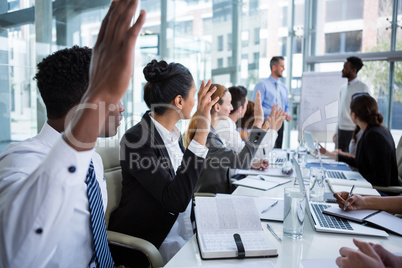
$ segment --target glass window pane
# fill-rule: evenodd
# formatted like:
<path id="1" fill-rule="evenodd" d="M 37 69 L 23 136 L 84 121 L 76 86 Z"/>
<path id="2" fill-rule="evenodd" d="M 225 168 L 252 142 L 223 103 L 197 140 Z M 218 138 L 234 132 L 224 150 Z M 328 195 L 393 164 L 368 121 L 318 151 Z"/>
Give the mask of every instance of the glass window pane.
<path id="1" fill-rule="evenodd" d="M 396 46 L 396 50 L 402 50 L 402 31 L 401 27 L 398 27 L 397 29 Z M 398 3 L 398 18 L 401 18 L 402 14 L 402 0 L 399 0 Z"/>
<path id="2" fill-rule="evenodd" d="M 394 137 L 397 137 L 396 142 L 400 141 L 398 137 L 400 137 L 402 133 L 402 62 L 396 62 L 395 65 L 395 70 L 393 90 L 392 112 L 391 121 L 391 126 L 392 132 Z"/>
<path id="3" fill-rule="evenodd" d="M 315 51 L 312 53 L 317 56 L 333 53 L 356 52 L 366 53 L 390 51 L 391 29 L 385 30 L 390 27 L 390 22 L 386 20 L 391 20 L 392 16 L 393 0 L 379 0 L 374 2 L 367 0 L 327 0 L 325 1 L 316 1 L 317 5 L 317 21 L 315 26 Z"/>

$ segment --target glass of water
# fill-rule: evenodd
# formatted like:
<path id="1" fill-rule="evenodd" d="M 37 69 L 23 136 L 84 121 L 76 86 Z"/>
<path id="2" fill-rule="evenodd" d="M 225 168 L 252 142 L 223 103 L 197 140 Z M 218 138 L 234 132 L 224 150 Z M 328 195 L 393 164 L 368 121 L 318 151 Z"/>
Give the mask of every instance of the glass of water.
<path id="1" fill-rule="evenodd" d="M 293 239 L 301 239 L 303 235 L 304 223 L 305 213 L 306 203 L 307 205 L 306 195 L 305 191 L 301 192 L 299 187 L 288 187 L 284 189 L 284 210 L 283 233 L 284 236 Z"/>
<path id="2" fill-rule="evenodd" d="M 317 167 L 314 167 L 310 168 L 310 183 L 309 200 L 312 201 L 318 202 L 322 202 L 324 201 L 324 197 L 325 189 L 324 181 L 326 170 L 325 168 Z"/>

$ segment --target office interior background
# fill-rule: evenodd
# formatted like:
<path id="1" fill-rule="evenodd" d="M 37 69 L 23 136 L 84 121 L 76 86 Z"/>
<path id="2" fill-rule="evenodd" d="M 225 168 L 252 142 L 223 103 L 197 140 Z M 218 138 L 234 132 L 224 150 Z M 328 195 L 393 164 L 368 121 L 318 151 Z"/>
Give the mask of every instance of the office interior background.
<path id="1" fill-rule="evenodd" d="M 292 121 L 286 124 L 284 147 L 295 148 L 297 141 L 301 80 L 303 72 L 322 72 L 337 71 L 340 76 L 346 57 L 354 55 L 361 57 L 365 65 L 358 75 L 373 90 L 381 111 L 385 118 L 384 125 L 388 127 L 397 143 L 402 132 L 402 0 L 222 0 L 140 0 L 140 8 L 147 10 L 147 18 L 136 47 L 134 73 L 127 93 L 122 102 L 126 108 L 119 135 L 114 139 L 119 140 L 124 132 L 138 121 L 147 108 L 143 98 L 143 87 L 146 82 L 142 73 L 143 67 L 152 59 L 178 62 L 189 68 L 198 88 L 202 80 L 210 79 L 225 86 L 242 85 L 248 89 L 250 98 L 256 82 L 270 75 L 269 61 L 272 56 L 281 55 L 285 57 L 285 68 L 283 82 L 289 87 Z M 23 140 L 37 134 L 46 119 L 46 112 L 33 78 L 36 72 L 36 65 L 44 57 L 60 49 L 76 45 L 92 47 L 96 40 L 100 25 L 109 5 L 110 0 L 0 0 L 0 153 L 10 142 Z M 184 133 L 188 122 L 181 121 L 178 128 Z"/>

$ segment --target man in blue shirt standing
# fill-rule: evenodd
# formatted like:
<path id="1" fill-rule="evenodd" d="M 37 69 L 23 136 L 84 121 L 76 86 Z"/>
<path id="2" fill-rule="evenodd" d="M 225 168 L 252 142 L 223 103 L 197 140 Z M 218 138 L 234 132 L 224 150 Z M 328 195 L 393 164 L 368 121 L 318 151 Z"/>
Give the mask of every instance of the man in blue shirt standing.
<path id="1" fill-rule="evenodd" d="M 289 109 L 288 90 L 284 83 L 283 83 L 278 79 L 281 77 L 284 70 L 284 58 L 281 56 L 274 56 L 270 62 L 271 74 L 268 78 L 261 81 L 255 86 L 253 97 L 254 101 L 257 91 L 261 91 L 261 96 L 262 106 L 264 113 L 264 117 L 269 116 L 273 105 L 278 104 L 278 109 L 281 108 L 285 111 L 285 118 L 288 123 L 291 119 L 289 113 Z M 278 137 L 275 144 L 275 148 L 282 148 L 283 130 L 284 126 L 282 125 L 278 132 Z"/>

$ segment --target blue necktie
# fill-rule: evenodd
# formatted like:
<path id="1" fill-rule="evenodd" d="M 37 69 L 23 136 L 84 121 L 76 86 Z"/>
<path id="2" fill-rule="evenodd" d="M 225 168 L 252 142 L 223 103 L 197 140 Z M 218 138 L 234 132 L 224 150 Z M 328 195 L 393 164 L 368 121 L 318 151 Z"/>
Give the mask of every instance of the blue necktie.
<path id="1" fill-rule="evenodd" d="M 114 267 L 114 263 L 109 249 L 107 238 L 106 228 L 104 214 L 103 205 L 100 188 L 95 175 L 94 168 L 92 160 L 91 161 L 89 168 L 86 179 L 88 200 L 89 204 L 90 217 L 93 236 L 93 242 L 94 256 L 99 268 L 108 267 Z"/>

